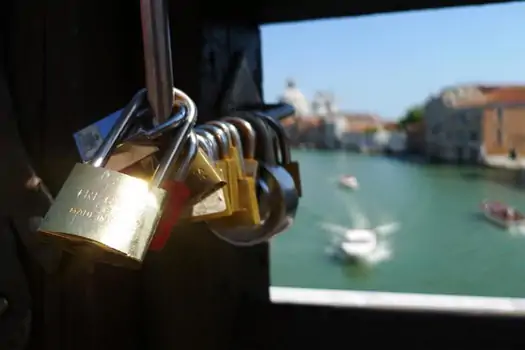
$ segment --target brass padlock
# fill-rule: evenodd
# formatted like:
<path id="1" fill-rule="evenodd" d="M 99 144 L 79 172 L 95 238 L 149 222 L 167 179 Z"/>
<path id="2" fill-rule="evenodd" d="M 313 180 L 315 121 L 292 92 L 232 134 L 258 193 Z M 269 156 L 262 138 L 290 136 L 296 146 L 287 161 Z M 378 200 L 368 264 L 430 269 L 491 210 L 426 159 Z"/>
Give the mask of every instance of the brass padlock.
<path id="1" fill-rule="evenodd" d="M 160 218 L 167 191 L 160 188 L 174 162 L 180 155 L 188 134 L 196 119 L 196 109 L 188 109 L 185 125 L 179 128 L 173 143 L 162 159 L 150 183 L 141 179 L 103 168 L 132 116 L 123 113 L 89 164 L 76 164 L 39 227 L 40 232 L 57 238 L 64 244 L 65 249 L 78 253 L 88 246 L 91 260 L 126 266 L 135 267 L 143 260 Z M 195 106 L 192 100 L 179 90 L 173 90 L 184 97 L 190 106 Z M 192 162 L 190 154 L 187 163 Z M 186 174 L 179 173 L 180 178 Z M 187 169 L 186 165 L 181 170 Z"/>
<path id="2" fill-rule="evenodd" d="M 225 228 L 238 227 L 250 227 L 259 224 L 261 222 L 254 178 L 246 174 L 244 163 L 243 148 L 242 142 L 238 130 L 231 124 L 225 121 L 215 122 L 216 126 L 223 125 L 223 130 L 227 131 L 232 141 L 232 145 L 231 149 L 233 153 L 234 163 L 238 171 L 240 170 L 238 178 L 238 187 L 239 209 L 233 212 L 231 216 L 208 222 L 210 226 L 218 230 Z"/>
<path id="3" fill-rule="evenodd" d="M 257 178 L 258 168 L 258 163 L 255 158 L 256 142 L 256 136 L 255 132 L 250 123 L 243 119 L 238 117 L 226 117 L 221 119 L 233 125 L 236 129 L 241 137 L 242 148 L 244 161 L 244 171 L 246 175 L 255 179 Z"/>
<path id="4" fill-rule="evenodd" d="M 197 155 L 191 165 L 186 180 L 186 184 L 190 192 L 190 196 L 188 200 L 188 204 L 194 204 L 201 201 L 219 189 L 225 186 L 225 181 L 221 179 L 219 175 L 211 164 L 210 161 L 199 147 Z M 170 118 L 165 122 L 150 129 L 146 129 L 141 127 L 133 133 L 133 135 L 128 137 L 121 147 L 125 148 L 129 143 L 135 147 L 152 147 L 147 144 L 154 141 L 163 134 L 165 135 L 172 131 L 176 131 L 176 127 L 180 126 L 181 120 L 181 112 L 186 112 L 187 108 L 182 104 L 175 100 L 174 105 L 176 109 L 174 116 Z M 177 167 L 177 163 L 173 166 Z"/>
<path id="5" fill-rule="evenodd" d="M 217 166 L 220 156 L 219 147 L 214 136 L 200 127 L 195 128 L 200 148 L 206 151 L 207 156 L 211 159 L 213 165 L 221 178 L 225 180 L 226 185 L 213 193 L 200 202 L 188 208 L 181 214 L 181 219 L 187 220 L 195 222 L 199 221 L 203 221 L 216 218 L 228 216 L 232 214 L 232 208 L 229 196 L 229 191 L 227 178 L 224 174 L 224 169 Z"/>
<path id="6" fill-rule="evenodd" d="M 200 147 L 199 147 L 195 158 L 191 165 L 185 182 L 190 192 L 190 197 L 187 204 L 195 204 L 204 200 L 218 190 L 226 186 L 226 181 L 223 180 L 212 164 L 212 161 Z"/>
<path id="7" fill-rule="evenodd" d="M 104 168 L 111 170 L 120 171 L 131 167 L 135 164 L 154 155 L 160 149 L 154 145 L 126 144 L 121 147 L 115 152 L 113 153 Z"/>
<path id="8" fill-rule="evenodd" d="M 240 210 L 238 194 L 238 179 L 239 171 L 237 168 L 238 165 L 235 160 L 232 154 L 231 141 L 228 133 L 217 125 L 205 124 L 199 126 L 199 128 L 209 132 L 214 138 L 218 148 L 219 158 L 216 162 L 216 166 L 222 170 L 225 180 L 227 183 L 227 194 L 232 211 Z"/>

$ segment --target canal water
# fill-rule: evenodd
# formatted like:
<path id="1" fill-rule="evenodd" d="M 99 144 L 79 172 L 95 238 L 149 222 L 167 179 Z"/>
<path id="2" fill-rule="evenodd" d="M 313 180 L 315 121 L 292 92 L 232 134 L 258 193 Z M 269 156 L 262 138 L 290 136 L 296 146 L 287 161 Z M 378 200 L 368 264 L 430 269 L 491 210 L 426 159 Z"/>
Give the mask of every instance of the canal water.
<path id="1" fill-rule="evenodd" d="M 504 231 L 480 217 L 479 203 L 484 199 L 500 200 L 525 211 L 525 192 L 494 176 L 486 170 L 466 167 L 428 165 L 380 156 L 369 156 L 341 152 L 295 151 L 294 155 L 301 165 L 304 192 L 294 226 L 288 231 L 273 240 L 271 246 L 271 277 L 273 286 L 283 286 L 313 288 L 466 295 L 525 297 L 525 231 Z M 361 228 L 386 224 L 398 228 L 382 236 L 380 248 L 363 264 L 343 263 L 327 254 L 331 227 Z M 353 174 L 358 178 L 360 189 L 354 192 L 342 189 L 336 184 L 340 174 Z"/>

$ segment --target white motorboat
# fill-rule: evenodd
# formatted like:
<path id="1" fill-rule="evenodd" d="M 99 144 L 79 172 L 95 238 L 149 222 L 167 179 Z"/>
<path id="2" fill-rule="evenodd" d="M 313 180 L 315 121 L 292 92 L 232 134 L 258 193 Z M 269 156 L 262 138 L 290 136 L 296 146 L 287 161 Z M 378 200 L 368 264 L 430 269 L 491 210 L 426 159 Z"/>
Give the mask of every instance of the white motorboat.
<path id="1" fill-rule="evenodd" d="M 508 229 L 515 227 L 525 227 L 525 216 L 514 208 L 500 202 L 494 201 L 483 201 L 480 206 L 486 218 L 491 222 L 503 228 Z"/>
<path id="2" fill-rule="evenodd" d="M 359 188 L 359 184 L 357 180 L 354 176 L 348 175 L 343 175 L 339 180 L 339 184 L 343 187 L 355 190 Z"/>
<path id="3" fill-rule="evenodd" d="M 346 238 L 340 244 L 340 249 L 344 252 L 346 256 L 356 258 L 362 258 L 367 256 L 373 252 L 377 247 L 378 242 L 376 234 L 373 230 L 355 229 L 348 231 L 344 238 Z"/>
<path id="4" fill-rule="evenodd" d="M 397 223 L 384 224 L 371 229 L 367 229 L 355 228 L 357 229 L 346 228 L 335 224 L 323 223 L 321 227 L 332 234 L 330 244 L 327 249 L 327 253 L 338 258 L 346 260 L 351 260 L 359 262 L 366 262 L 376 254 L 381 245 L 380 239 L 385 236 L 398 230 L 399 226 Z"/>
<path id="5" fill-rule="evenodd" d="M 376 250 L 378 243 L 377 236 L 373 230 L 357 229 L 350 229 L 343 235 L 337 235 L 332 237 L 330 245 L 327 250 L 330 254 L 341 259 L 358 260 L 356 261 L 364 260 Z"/>

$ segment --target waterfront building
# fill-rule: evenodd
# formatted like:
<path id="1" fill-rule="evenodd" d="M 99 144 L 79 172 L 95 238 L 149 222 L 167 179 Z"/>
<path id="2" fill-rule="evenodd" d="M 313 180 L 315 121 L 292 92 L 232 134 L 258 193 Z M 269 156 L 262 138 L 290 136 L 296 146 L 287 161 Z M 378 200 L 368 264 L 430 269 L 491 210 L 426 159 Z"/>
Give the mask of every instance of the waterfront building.
<path id="1" fill-rule="evenodd" d="M 508 86 L 462 85 L 443 89 L 440 93 L 429 98 L 424 107 L 425 147 L 426 155 L 430 158 L 454 162 L 458 161 L 502 166 L 515 165 L 525 158 L 525 86 Z M 513 151 L 517 153 L 516 161 L 510 159 L 509 155 Z"/>

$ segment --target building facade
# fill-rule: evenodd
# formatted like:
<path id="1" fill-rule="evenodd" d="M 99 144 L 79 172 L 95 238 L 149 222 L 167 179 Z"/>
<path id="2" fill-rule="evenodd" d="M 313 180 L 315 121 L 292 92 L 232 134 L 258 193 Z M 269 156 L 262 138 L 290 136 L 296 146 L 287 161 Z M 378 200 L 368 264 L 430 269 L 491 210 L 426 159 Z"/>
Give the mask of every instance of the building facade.
<path id="1" fill-rule="evenodd" d="M 446 89 L 439 94 L 430 98 L 424 106 L 425 146 L 426 155 L 430 158 L 452 162 L 487 163 L 499 158 L 508 160 L 510 152 L 515 151 L 519 157 L 525 157 L 525 111 L 525 87 L 519 86 L 462 86 Z"/>

